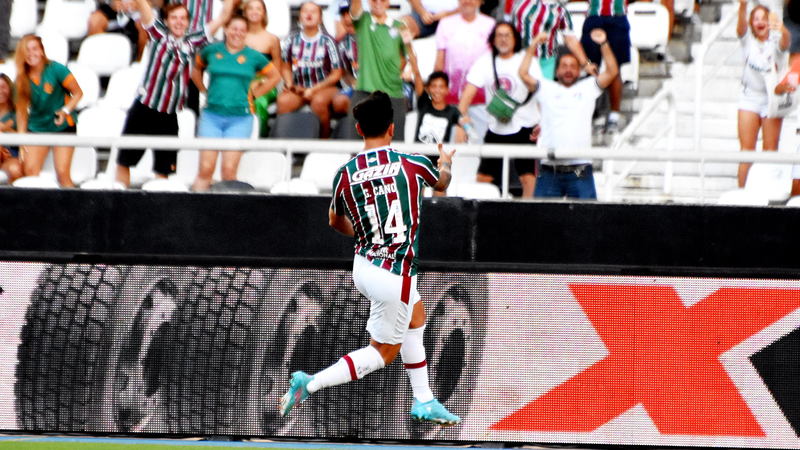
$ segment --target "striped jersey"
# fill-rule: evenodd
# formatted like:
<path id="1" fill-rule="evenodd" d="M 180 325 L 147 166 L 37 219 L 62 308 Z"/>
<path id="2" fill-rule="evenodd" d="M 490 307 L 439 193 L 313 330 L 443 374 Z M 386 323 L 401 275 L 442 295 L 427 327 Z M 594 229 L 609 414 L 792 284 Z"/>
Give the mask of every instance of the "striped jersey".
<path id="1" fill-rule="evenodd" d="M 617 16 L 626 15 L 627 4 L 627 0 L 589 0 L 589 5 L 588 16 Z"/>
<path id="2" fill-rule="evenodd" d="M 189 24 L 188 28 L 189 32 L 202 30 L 206 23 L 213 21 L 213 1 L 222 1 L 220 0 L 170 0 L 170 3 L 177 3 L 184 4 L 188 10 L 189 16 Z"/>
<path id="3" fill-rule="evenodd" d="M 145 71 L 143 81 L 139 88 L 139 101 L 150 108 L 163 113 L 172 113 L 183 108 L 186 97 L 194 55 L 197 50 L 209 42 L 208 37 L 205 30 L 191 32 L 178 39 L 170 35 L 164 23 L 156 19 L 153 24 L 145 28 L 151 39 L 147 61 L 148 65 Z"/>
<path id="4" fill-rule="evenodd" d="M 321 82 L 334 70 L 342 68 L 336 42 L 329 34 L 319 31 L 316 36 L 309 38 L 301 32 L 296 32 L 287 37 L 282 46 L 282 59 L 291 64 L 293 83 L 298 86 L 309 88 Z"/>
<path id="5" fill-rule="evenodd" d="M 346 34 L 338 43 L 338 48 L 341 59 L 342 66 L 345 72 L 351 74 L 356 80 L 358 77 L 358 53 L 356 40 L 354 35 L 350 34 Z"/>
<path id="6" fill-rule="evenodd" d="M 556 1 L 532 0 L 516 0 L 514 4 L 512 15 L 514 25 L 521 34 L 523 48 L 528 47 L 531 41 L 541 32 L 548 32 L 548 39 L 538 47 L 537 52 L 538 57 L 554 57 L 557 44 L 557 32 L 572 33 L 572 23 L 569 13 L 561 3 Z"/>
<path id="7" fill-rule="evenodd" d="M 439 171 L 426 156 L 400 153 L 387 146 L 362 151 L 339 169 L 333 183 L 333 196 L 330 208 L 338 215 L 347 215 L 352 222 L 355 233 L 355 253 L 364 257 L 373 264 L 400 276 L 414 276 L 417 270 L 418 234 L 420 219 L 420 208 L 423 186 L 434 186 L 439 178 Z"/>

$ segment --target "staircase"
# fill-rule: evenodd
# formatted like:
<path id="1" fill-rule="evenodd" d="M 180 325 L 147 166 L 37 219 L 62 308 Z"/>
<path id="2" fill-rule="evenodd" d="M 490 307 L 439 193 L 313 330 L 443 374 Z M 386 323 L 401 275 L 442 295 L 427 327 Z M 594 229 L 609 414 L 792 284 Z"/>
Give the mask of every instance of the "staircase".
<path id="1" fill-rule="evenodd" d="M 697 163 L 675 162 L 672 166 L 671 192 L 664 193 L 664 174 L 668 163 L 641 161 L 636 164 L 630 172 L 605 199 L 609 201 L 638 202 L 712 203 L 724 192 L 737 188 L 737 163 Z M 743 63 L 735 30 L 735 18 L 706 54 L 703 73 L 706 80 L 703 89 L 701 150 L 739 152 L 737 133 L 737 107 Z M 694 147 L 695 79 L 697 63 L 672 63 L 669 67 L 670 77 L 660 80 L 660 84 L 669 81 L 673 86 L 677 101 L 677 137 L 675 143 L 675 151 L 692 151 Z M 667 105 L 663 103 L 636 132 L 624 148 L 644 152 L 667 149 L 667 138 L 653 140 L 669 121 Z M 785 119 L 780 142 L 780 151 L 794 151 L 796 117 L 791 116 Z M 652 96 L 641 95 L 630 100 L 632 111 L 642 111 L 652 100 Z M 702 36 L 705 40 L 720 23 L 703 24 Z M 721 5 L 723 18 L 738 5 L 729 3 Z M 615 169 L 618 174 L 629 162 L 614 162 Z M 693 43 L 692 52 L 696 59 L 702 45 Z M 646 76 L 649 67 L 643 65 L 639 72 Z"/>

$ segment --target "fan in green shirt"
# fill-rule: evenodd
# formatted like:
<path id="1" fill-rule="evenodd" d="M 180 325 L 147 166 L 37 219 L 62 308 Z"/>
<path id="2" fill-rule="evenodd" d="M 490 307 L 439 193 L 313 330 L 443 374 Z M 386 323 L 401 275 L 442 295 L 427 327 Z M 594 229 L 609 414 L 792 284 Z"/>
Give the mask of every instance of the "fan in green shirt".
<path id="1" fill-rule="evenodd" d="M 17 65 L 25 68 L 18 73 L 16 82 L 17 92 L 17 128 L 19 132 L 47 133 L 74 132 L 76 121 L 75 110 L 83 94 L 75 78 L 66 67 L 59 63 L 47 59 L 41 40 L 38 36 L 29 35 L 22 38 L 17 45 L 16 53 Z M 70 172 L 74 146 L 53 146 L 55 171 L 59 184 L 63 187 L 74 187 Z M 23 167 L 25 176 L 34 176 L 39 175 L 50 147 L 29 145 L 23 149 Z"/>

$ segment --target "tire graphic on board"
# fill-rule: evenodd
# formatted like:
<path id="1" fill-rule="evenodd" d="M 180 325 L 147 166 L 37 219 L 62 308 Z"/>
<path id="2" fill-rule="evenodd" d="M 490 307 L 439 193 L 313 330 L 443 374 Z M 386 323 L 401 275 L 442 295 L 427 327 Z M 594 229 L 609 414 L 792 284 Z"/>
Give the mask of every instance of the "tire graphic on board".
<path id="1" fill-rule="evenodd" d="M 51 265 L 43 271 L 34 290 L 22 332 L 15 388 L 19 425 L 23 430 L 296 436 L 311 437 L 355 437 L 365 439 L 458 438 L 457 430 L 445 430 L 413 423 L 407 418 L 412 394 L 400 361 L 355 383 L 350 383 L 318 392 L 287 419 L 277 416 L 277 400 L 288 387 L 288 375 L 295 370 L 317 371 L 336 361 L 341 355 L 367 344 L 368 301 L 357 292 L 347 271 L 320 270 L 83 265 Z M 456 414 L 466 415 L 471 399 L 469 387 L 478 371 L 485 329 L 486 281 L 482 274 L 420 274 L 419 287 L 429 313 L 426 340 L 433 392 Z"/>

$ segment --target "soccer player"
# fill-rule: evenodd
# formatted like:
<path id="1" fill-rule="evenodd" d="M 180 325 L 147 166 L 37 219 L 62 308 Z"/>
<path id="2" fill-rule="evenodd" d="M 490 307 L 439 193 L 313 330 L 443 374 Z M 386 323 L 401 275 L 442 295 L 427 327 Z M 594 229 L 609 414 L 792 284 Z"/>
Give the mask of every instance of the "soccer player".
<path id="1" fill-rule="evenodd" d="M 366 326 L 371 338 L 369 345 L 345 355 L 334 364 L 312 376 L 300 371 L 292 373 L 290 388 L 280 401 L 280 413 L 287 416 L 294 406 L 318 390 L 356 380 L 391 363 L 400 352 L 412 386 L 414 402 L 410 413 L 413 419 L 430 421 L 442 425 L 456 425 L 462 420 L 447 410 L 434 396 L 429 386 L 423 339 L 425 324 L 425 310 L 416 287 L 417 240 L 422 189 L 426 184 L 438 191 L 445 191 L 451 180 L 450 167 L 454 151 L 444 151 L 440 143 L 438 171 L 426 156 L 399 153 L 390 147 L 394 133 L 393 114 L 390 97 L 382 91 L 375 91 L 353 108 L 357 131 L 364 138 L 364 149 L 339 170 L 334 180 L 329 222 L 334 229 L 356 239 L 352 279 L 359 291 L 370 300 L 370 315 Z"/>

